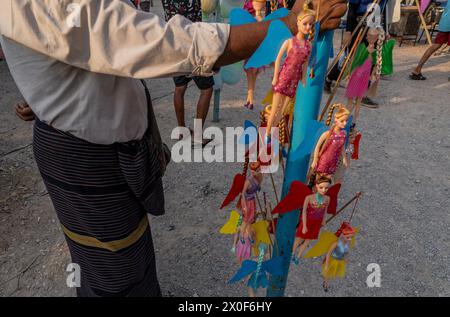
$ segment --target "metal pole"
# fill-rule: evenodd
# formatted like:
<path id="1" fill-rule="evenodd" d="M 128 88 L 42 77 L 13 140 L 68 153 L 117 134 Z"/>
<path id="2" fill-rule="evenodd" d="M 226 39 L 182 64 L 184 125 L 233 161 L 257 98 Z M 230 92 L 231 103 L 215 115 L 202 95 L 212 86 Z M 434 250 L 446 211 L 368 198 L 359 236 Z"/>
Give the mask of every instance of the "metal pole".
<path id="1" fill-rule="evenodd" d="M 298 149 L 305 137 L 314 137 L 306 134 L 307 128 L 310 121 L 317 119 L 323 92 L 323 87 L 333 40 L 333 31 L 329 31 L 319 35 L 317 43 L 317 65 L 315 69 L 315 77 L 312 79 L 308 77 L 306 87 L 299 84 L 294 112 L 294 117 L 291 138 L 291 146 L 287 160 L 286 169 L 282 193 L 283 198 L 288 192 L 292 181 L 297 180 L 305 182 L 309 166 L 310 155 L 295 161 L 291 157 Z M 284 295 L 285 288 L 288 275 L 295 230 L 299 217 L 299 210 L 280 215 L 277 223 L 276 238 L 278 248 L 275 255 L 283 258 L 283 276 L 271 276 L 269 286 L 267 292 L 267 297 L 280 297 Z"/>
<path id="2" fill-rule="evenodd" d="M 219 116 L 220 110 L 220 98 L 221 90 L 219 89 L 215 89 L 214 92 L 214 97 L 213 116 L 213 122 L 219 122 L 220 120 Z"/>

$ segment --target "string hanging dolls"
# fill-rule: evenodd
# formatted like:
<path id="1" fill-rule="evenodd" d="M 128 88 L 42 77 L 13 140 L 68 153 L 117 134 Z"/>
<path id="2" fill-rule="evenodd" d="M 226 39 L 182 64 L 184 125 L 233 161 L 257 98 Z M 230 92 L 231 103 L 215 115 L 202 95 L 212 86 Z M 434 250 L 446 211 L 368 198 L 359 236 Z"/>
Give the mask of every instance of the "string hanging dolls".
<path id="1" fill-rule="evenodd" d="M 295 240 L 293 248 L 293 258 L 292 260 L 296 266 L 303 253 L 312 240 L 317 240 L 319 235 L 320 230 L 325 224 L 327 211 L 331 198 L 325 195 L 327 192 L 331 184 L 331 179 L 324 176 L 319 176 L 315 182 L 315 193 L 307 196 L 305 199 L 302 210 L 300 221 L 295 236 Z"/>
<path id="2" fill-rule="evenodd" d="M 267 141 L 270 142 L 271 128 L 277 125 L 284 110 L 289 104 L 295 96 L 300 79 L 305 86 L 308 61 L 311 50 L 311 45 L 306 37 L 310 32 L 315 20 L 316 12 L 310 8 L 312 2 L 306 1 L 302 11 L 297 17 L 298 33 L 291 38 L 285 41 L 282 46 L 277 56 L 272 84 L 273 96 L 271 111 L 267 123 Z M 287 51 L 287 56 L 282 66 L 281 65 L 282 58 Z"/>
<path id="3" fill-rule="evenodd" d="M 335 174 L 340 157 L 343 156 L 343 163 L 347 168 L 348 164 L 347 154 L 345 156 L 345 143 L 347 134 L 345 130 L 350 113 L 350 111 L 343 105 L 338 103 L 331 106 L 328 116 L 326 124 L 329 125 L 331 124 L 333 112 L 336 110 L 334 117 L 334 122 L 329 131 L 323 133 L 319 139 L 315 148 L 313 156 L 313 161 L 311 165 L 311 168 L 317 175 L 331 177 Z"/>
<path id="4" fill-rule="evenodd" d="M 353 71 L 349 79 L 346 90 L 346 96 L 348 99 L 348 107 L 350 111 L 355 111 L 354 116 L 354 122 L 359 119 L 361 105 L 363 97 L 366 95 L 369 89 L 369 82 L 372 81 L 371 90 L 374 93 L 381 75 L 382 69 L 382 56 L 383 44 L 385 37 L 384 31 L 380 28 L 369 28 L 366 39 L 367 39 L 368 44 L 367 48 L 363 43 L 359 46 L 355 56 L 367 56 L 364 61 L 359 61 L 359 58 L 355 57 L 354 65 L 352 65 Z M 371 54 L 376 51 L 376 60 L 374 61 Z M 362 63 L 363 63 L 355 68 L 355 63 Z M 375 67 L 373 68 L 374 63 L 375 63 Z M 377 44 L 375 49 L 375 43 Z"/>

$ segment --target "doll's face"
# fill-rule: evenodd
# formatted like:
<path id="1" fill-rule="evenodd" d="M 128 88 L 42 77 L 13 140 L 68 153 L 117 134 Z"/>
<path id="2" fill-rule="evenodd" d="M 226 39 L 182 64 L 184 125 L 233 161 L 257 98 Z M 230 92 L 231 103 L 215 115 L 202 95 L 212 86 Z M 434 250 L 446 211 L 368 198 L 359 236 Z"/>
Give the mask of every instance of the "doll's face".
<path id="1" fill-rule="evenodd" d="M 312 16 L 308 16 L 306 17 L 302 18 L 304 19 L 297 20 L 297 25 L 299 32 L 300 32 L 305 35 L 309 34 L 314 23 L 314 19 L 316 19 Z"/>
<path id="2" fill-rule="evenodd" d="M 317 192 L 321 195 L 325 195 L 328 190 L 330 186 L 330 183 L 326 182 L 322 182 L 324 183 L 316 184 L 316 188 Z"/>
<path id="3" fill-rule="evenodd" d="M 343 237 L 346 241 L 350 241 L 352 239 L 354 235 L 353 233 L 349 234 L 344 234 Z"/>
<path id="4" fill-rule="evenodd" d="M 261 10 L 265 9 L 265 2 L 257 1 L 252 1 L 252 4 L 255 11 L 263 11 Z"/>
<path id="5" fill-rule="evenodd" d="M 367 36 L 367 40 L 369 44 L 373 45 L 377 42 L 378 38 L 378 33 L 376 32 L 368 32 Z"/>
<path id="6" fill-rule="evenodd" d="M 348 116 L 343 116 L 339 118 L 335 118 L 335 125 L 341 129 L 344 129 L 346 127 L 348 119 Z"/>

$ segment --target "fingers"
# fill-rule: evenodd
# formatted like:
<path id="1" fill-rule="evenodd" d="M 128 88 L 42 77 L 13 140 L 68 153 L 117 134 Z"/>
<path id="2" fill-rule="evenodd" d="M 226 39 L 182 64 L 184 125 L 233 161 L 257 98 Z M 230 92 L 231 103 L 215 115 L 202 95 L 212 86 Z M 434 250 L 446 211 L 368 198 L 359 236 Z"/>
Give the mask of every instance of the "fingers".
<path id="1" fill-rule="evenodd" d="M 15 112 L 18 117 L 22 120 L 27 121 L 31 121 L 35 119 L 35 117 L 34 113 L 26 102 L 19 102 L 15 107 Z"/>
<path id="2" fill-rule="evenodd" d="M 321 27 L 321 31 L 331 30 L 335 29 L 339 27 L 341 21 L 341 17 L 345 15 L 347 8 L 346 2 L 345 0 L 343 4 L 342 1 L 336 1 L 336 3 L 329 7 L 327 11 L 323 12 L 320 17 Z"/>

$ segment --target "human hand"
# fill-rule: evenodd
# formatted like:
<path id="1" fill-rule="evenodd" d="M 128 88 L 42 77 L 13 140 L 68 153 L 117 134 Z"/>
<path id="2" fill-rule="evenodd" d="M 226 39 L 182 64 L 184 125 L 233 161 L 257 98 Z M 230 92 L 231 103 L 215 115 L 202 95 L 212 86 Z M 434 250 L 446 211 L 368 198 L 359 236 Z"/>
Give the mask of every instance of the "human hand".
<path id="1" fill-rule="evenodd" d="M 341 18 L 346 13 L 347 9 L 347 0 L 312 0 L 313 8 L 316 11 L 320 2 L 320 7 L 319 18 L 321 25 L 321 31 L 333 30 L 337 28 L 340 24 Z M 291 11 L 292 18 L 293 16 L 296 25 L 296 16 L 303 10 L 303 5 L 306 0 L 297 0 Z"/>
<path id="2" fill-rule="evenodd" d="M 15 105 L 15 112 L 18 117 L 22 120 L 27 121 L 32 121 L 35 119 L 35 115 L 31 108 L 29 106 L 25 101 L 21 101 L 23 102 L 20 102 Z"/>

